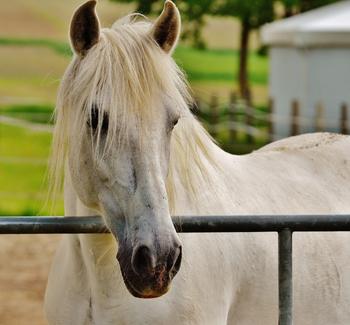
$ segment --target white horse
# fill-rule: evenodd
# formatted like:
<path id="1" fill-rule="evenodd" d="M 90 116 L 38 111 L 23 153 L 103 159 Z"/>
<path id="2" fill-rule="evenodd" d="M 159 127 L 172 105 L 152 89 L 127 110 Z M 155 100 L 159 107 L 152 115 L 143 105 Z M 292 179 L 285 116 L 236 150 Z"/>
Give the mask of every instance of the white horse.
<path id="1" fill-rule="evenodd" d="M 346 136 L 319 133 L 295 137 L 276 142 L 248 155 L 240 156 L 230 155 L 216 146 L 188 109 L 190 100 L 185 79 L 171 57 L 180 32 L 180 16 L 176 7 L 171 1 L 166 1 L 163 12 L 154 24 L 135 14 L 116 22 L 111 29 L 101 29 L 95 10 L 96 1 L 89 1 L 76 10 L 72 20 L 70 32 L 72 45 L 75 55 L 63 78 L 58 98 L 53 158 L 57 189 L 60 182 L 59 172 L 65 167 L 65 215 L 101 215 L 112 234 L 80 235 L 65 235 L 58 249 L 49 278 L 45 304 L 46 314 L 50 324 L 79 325 L 135 324 L 208 325 L 237 324 L 277 324 L 277 277 L 276 234 L 176 234 L 170 216 L 192 214 L 341 213 L 350 212 L 350 139 Z M 347 233 L 317 234 L 295 234 L 294 252 L 295 296 L 294 308 L 295 324 L 350 324 L 350 237 Z"/>

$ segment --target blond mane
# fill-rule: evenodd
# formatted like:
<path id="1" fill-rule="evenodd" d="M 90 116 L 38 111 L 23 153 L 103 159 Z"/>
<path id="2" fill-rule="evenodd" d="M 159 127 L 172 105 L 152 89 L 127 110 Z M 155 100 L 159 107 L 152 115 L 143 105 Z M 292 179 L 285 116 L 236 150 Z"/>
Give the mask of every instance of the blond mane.
<path id="1" fill-rule="evenodd" d="M 55 125 L 51 163 L 51 192 L 54 196 L 62 190 L 64 166 L 69 148 L 79 145 L 87 129 L 82 126 L 91 118 L 91 106 L 96 105 L 101 115 L 107 113 L 109 117 L 109 125 L 104 148 L 99 147 L 99 140 L 102 130 L 101 118 L 97 130 L 98 137 L 93 149 L 97 159 L 101 159 L 112 145 L 127 145 L 128 138 L 115 135 L 127 135 L 128 118 L 133 111 L 140 121 L 150 120 L 155 113 L 154 104 L 162 96 L 168 96 L 175 104 L 180 114 L 181 118 L 172 135 L 169 172 L 167 188 L 171 210 L 174 211 L 176 204 L 176 183 L 185 189 L 191 200 L 197 200 L 198 189 L 216 181 L 214 174 L 208 172 L 208 166 L 217 166 L 214 151 L 215 146 L 210 137 L 190 111 L 189 106 L 192 102 L 185 77 L 172 58 L 161 50 L 149 33 L 151 25 L 148 21 L 136 19 L 140 15 L 131 15 L 116 22 L 111 29 L 102 29 L 99 42 L 82 58 L 75 56 L 64 74 L 60 87 L 55 112 Z M 117 128 L 123 132 L 116 132 Z"/>

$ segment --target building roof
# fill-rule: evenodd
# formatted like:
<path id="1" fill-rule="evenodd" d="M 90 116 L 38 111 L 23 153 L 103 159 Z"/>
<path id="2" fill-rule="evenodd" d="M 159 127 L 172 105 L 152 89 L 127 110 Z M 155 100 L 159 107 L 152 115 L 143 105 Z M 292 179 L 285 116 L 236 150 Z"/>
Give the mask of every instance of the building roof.
<path id="1" fill-rule="evenodd" d="M 342 1 L 331 5 L 326 6 L 313 10 L 288 18 L 265 25 L 261 29 L 262 42 L 267 45 L 291 46 L 296 47 L 345 47 L 350 46 L 350 1 Z"/>

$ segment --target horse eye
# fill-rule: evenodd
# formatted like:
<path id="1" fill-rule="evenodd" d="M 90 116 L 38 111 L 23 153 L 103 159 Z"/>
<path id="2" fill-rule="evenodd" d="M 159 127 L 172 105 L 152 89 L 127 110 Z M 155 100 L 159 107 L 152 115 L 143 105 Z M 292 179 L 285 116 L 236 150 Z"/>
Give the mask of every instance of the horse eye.
<path id="1" fill-rule="evenodd" d="M 95 105 L 94 104 L 91 110 L 91 114 L 88 119 L 87 123 L 90 128 L 94 131 L 95 131 L 98 129 L 99 125 L 100 113 L 98 107 Z M 109 119 L 108 120 L 108 115 L 105 111 L 103 114 L 103 119 L 101 127 L 101 131 L 105 133 L 108 129 Z"/>
<path id="2" fill-rule="evenodd" d="M 177 117 L 176 119 L 172 119 L 167 123 L 169 123 L 167 127 L 167 132 L 170 134 L 178 122 L 179 119 Z"/>

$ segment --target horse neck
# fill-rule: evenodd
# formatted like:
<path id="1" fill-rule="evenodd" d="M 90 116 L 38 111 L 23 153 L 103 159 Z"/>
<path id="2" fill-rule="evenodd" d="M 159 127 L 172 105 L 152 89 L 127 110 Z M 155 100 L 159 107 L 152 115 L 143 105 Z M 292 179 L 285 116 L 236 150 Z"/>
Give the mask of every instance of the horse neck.
<path id="1" fill-rule="evenodd" d="M 232 213 L 231 199 L 234 194 L 232 184 L 237 184 L 236 176 L 239 168 L 240 157 L 227 153 L 214 143 L 197 121 L 193 121 L 184 131 L 185 136 L 180 137 L 177 145 L 173 147 L 171 156 L 173 160 L 170 162 L 171 168 L 168 180 L 168 191 L 170 195 L 171 214 L 206 214 L 215 212 L 226 213 Z"/>

